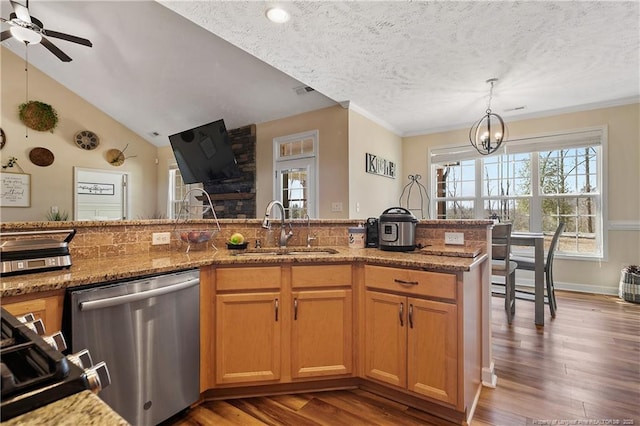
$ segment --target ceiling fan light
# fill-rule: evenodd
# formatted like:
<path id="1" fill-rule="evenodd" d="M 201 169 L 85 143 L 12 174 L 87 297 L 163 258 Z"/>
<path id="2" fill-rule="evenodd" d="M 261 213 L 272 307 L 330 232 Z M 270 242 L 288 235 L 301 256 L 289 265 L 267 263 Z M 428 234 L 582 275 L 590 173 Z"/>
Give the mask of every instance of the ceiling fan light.
<path id="1" fill-rule="evenodd" d="M 37 44 L 41 42 L 42 36 L 38 33 L 30 29 L 24 28 L 17 26 L 12 26 L 9 30 L 12 36 L 18 40 L 26 43 L 33 44 Z"/>
<path id="2" fill-rule="evenodd" d="M 275 23 L 283 23 L 287 22 L 290 18 L 290 14 L 285 10 L 281 8 L 274 7 L 267 9 L 266 14 L 267 18 L 271 21 Z"/>

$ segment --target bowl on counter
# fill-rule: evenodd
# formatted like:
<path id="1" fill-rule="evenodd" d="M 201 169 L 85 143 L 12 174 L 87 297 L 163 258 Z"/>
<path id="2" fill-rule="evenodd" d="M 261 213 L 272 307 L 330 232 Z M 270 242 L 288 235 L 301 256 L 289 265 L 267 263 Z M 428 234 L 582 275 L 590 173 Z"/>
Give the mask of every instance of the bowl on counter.
<path id="1" fill-rule="evenodd" d="M 212 240 L 218 232 L 218 230 L 201 230 L 185 229 L 175 230 L 176 237 L 182 242 L 187 244 L 186 252 L 193 248 L 204 248 L 208 242 Z M 211 244 L 214 249 L 215 245 Z"/>
<path id="2" fill-rule="evenodd" d="M 246 241 L 240 244 L 234 244 L 230 242 L 227 242 L 227 248 L 231 250 L 242 250 L 247 248 L 248 244 Z"/>

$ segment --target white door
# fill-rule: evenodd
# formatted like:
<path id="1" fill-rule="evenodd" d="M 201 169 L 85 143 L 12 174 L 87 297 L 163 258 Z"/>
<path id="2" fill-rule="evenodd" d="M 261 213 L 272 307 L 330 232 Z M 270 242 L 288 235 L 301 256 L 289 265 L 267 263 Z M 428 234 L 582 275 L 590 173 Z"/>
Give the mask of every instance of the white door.
<path id="1" fill-rule="evenodd" d="M 286 218 L 291 219 L 295 219 L 304 218 L 307 214 L 311 217 L 316 217 L 315 198 L 315 192 L 313 182 L 314 171 L 313 168 L 313 162 L 308 159 L 279 161 L 276 166 L 276 198 L 282 202 L 285 208 Z"/>
<path id="2" fill-rule="evenodd" d="M 74 167 L 74 220 L 121 220 L 130 218 L 130 212 L 128 198 L 128 189 L 129 173 L 94 169 L 87 169 Z"/>

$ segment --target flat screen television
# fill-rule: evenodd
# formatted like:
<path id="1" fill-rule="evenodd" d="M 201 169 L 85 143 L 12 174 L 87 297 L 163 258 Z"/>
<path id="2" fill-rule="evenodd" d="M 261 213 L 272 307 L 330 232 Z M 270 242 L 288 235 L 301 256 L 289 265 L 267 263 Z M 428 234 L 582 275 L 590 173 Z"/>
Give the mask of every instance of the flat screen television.
<path id="1" fill-rule="evenodd" d="M 214 182 L 237 177 L 241 174 L 232 150 L 230 139 L 225 126 L 224 120 L 221 119 L 210 123 L 169 136 L 170 141 L 179 170 L 185 183 L 201 183 Z"/>

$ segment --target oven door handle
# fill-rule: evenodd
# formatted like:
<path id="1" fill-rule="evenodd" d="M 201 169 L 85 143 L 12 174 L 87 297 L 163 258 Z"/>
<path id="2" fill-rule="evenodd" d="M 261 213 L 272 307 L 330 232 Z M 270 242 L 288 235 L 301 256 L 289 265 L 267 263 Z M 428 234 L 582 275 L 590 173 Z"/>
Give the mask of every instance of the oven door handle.
<path id="1" fill-rule="evenodd" d="M 86 311 L 105 308 L 125 304 L 163 295 L 179 291 L 193 286 L 199 284 L 199 278 L 198 278 L 168 286 L 141 292 L 118 296 L 88 301 L 79 303 L 79 307 L 80 311 Z"/>

